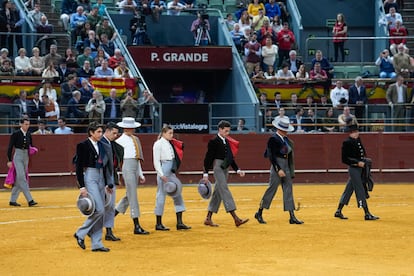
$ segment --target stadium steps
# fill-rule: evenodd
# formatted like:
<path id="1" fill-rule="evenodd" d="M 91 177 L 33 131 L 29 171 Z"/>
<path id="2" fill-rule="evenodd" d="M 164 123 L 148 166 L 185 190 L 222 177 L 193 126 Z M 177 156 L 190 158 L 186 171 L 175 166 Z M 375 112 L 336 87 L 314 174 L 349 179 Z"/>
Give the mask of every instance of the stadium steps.
<path id="1" fill-rule="evenodd" d="M 404 8 L 400 10 L 403 20 L 403 24 L 406 28 L 408 32 L 409 36 L 414 34 L 414 0 L 405 0 L 404 3 Z M 414 39 L 408 39 L 406 44 L 409 49 L 411 49 L 410 54 L 413 55 L 414 43 Z"/>

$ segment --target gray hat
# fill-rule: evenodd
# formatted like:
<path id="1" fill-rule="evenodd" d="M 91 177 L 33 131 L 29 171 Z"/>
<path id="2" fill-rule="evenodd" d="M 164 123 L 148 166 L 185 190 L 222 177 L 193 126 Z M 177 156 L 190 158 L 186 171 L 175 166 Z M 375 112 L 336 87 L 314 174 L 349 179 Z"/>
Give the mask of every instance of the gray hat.
<path id="1" fill-rule="evenodd" d="M 181 183 L 177 183 L 174 179 L 169 180 L 169 181 L 165 183 L 164 184 L 164 189 L 168 196 L 174 197 L 180 194 L 181 190 Z"/>
<path id="2" fill-rule="evenodd" d="M 95 202 L 90 194 L 87 194 L 86 198 L 81 195 L 79 195 L 77 202 L 77 206 L 81 213 L 86 216 L 89 216 L 93 214 L 95 210 Z"/>
<path id="3" fill-rule="evenodd" d="M 122 122 L 118 122 L 117 125 L 122 128 L 126 128 L 131 129 L 140 127 L 142 125 L 138 122 L 135 122 L 135 119 L 132 117 L 124 117 L 123 119 L 122 117 Z"/>
<path id="4" fill-rule="evenodd" d="M 198 187 L 198 191 L 202 198 L 207 199 L 208 199 L 211 197 L 212 193 L 212 185 L 210 181 L 207 181 L 207 182 L 203 179 L 202 178 L 199 182 Z"/>
<path id="5" fill-rule="evenodd" d="M 288 119 L 284 118 L 276 118 L 272 121 L 272 125 L 279 129 L 283 131 L 290 132 L 294 130 L 294 128 L 290 123 Z"/>

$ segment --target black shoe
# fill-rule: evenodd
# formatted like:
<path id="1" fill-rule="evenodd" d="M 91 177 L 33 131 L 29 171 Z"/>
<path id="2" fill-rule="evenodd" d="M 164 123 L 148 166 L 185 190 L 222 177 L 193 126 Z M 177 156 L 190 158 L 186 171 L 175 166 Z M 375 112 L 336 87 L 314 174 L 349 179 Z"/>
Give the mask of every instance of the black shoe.
<path id="1" fill-rule="evenodd" d="M 365 220 L 377 220 L 380 218 L 369 213 L 365 215 Z"/>
<path id="2" fill-rule="evenodd" d="M 112 234 L 106 234 L 105 236 L 105 240 L 110 241 L 120 241 L 121 239 L 117 237 L 111 233 Z"/>
<path id="3" fill-rule="evenodd" d="M 291 217 L 289 221 L 290 224 L 303 224 L 304 222 L 299 220 L 295 217 Z"/>
<path id="4" fill-rule="evenodd" d="M 76 233 L 75 232 L 74 236 L 77 241 L 77 245 L 78 244 L 80 248 L 84 249 L 86 248 L 85 245 L 84 240 L 78 237 Z"/>
<path id="5" fill-rule="evenodd" d="M 10 207 L 11 206 L 19 207 L 22 205 L 16 202 L 9 202 Z"/>
<path id="6" fill-rule="evenodd" d="M 134 234 L 144 235 L 148 235 L 150 233 L 139 226 L 137 227 L 135 227 L 134 230 Z"/>
<path id="7" fill-rule="evenodd" d="M 109 252 L 110 250 L 110 249 L 105 247 L 101 247 L 101 248 L 92 249 L 93 252 Z"/>
<path id="8" fill-rule="evenodd" d="M 176 227 L 177 230 L 187 230 L 191 229 L 191 227 L 184 224 L 185 223 L 179 223 L 181 224 L 177 224 Z"/>
<path id="9" fill-rule="evenodd" d="M 254 216 L 260 224 L 266 224 L 266 221 L 263 220 L 262 215 L 257 212 L 256 214 L 255 212 L 255 216 Z"/>
<path id="10" fill-rule="evenodd" d="M 348 217 L 346 217 L 341 213 L 343 212 L 337 211 L 336 211 L 334 215 L 334 217 L 342 219 L 348 219 Z"/>
<path id="11" fill-rule="evenodd" d="M 28 206 L 31 207 L 32 207 L 38 204 L 38 203 L 33 200 L 32 199 L 29 203 L 28 201 Z"/>
<path id="12" fill-rule="evenodd" d="M 162 224 L 156 224 L 155 229 L 155 230 L 160 231 L 168 231 L 171 229 L 167 227 L 166 227 Z"/>

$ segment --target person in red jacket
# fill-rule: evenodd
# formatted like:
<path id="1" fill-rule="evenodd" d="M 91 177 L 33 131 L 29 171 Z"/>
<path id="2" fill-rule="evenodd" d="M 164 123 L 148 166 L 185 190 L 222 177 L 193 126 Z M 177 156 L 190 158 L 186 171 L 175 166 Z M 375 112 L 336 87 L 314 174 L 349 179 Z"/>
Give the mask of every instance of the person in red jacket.
<path id="1" fill-rule="evenodd" d="M 345 57 L 344 45 L 347 35 L 347 26 L 346 24 L 344 15 L 342 13 L 338 13 L 340 14 L 337 14 L 337 19 L 332 31 L 333 35 L 334 53 L 335 57 L 334 61 L 337 62 L 338 60 L 338 53 L 340 49 L 342 60 L 343 63 L 345 59 Z"/>
<path id="2" fill-rule="evenodd" d="M 278 67 L 280 67 L 283 61 L 289 58 L 289 53 L 295 43 L 295 37 L 293 33 L 289 28 L 289 24 L 286 22 L 283 23 L 283 28 L 281 29 L 277 35 L 277 40 L 279 47 L 278 53 L 279 57 L 279 60 Z"/>
<path id="3" fill-rule="evenodd" d="M 406 36 L 408 36 L 408 33 L 406 29 L 402 24 L 400 20 L 395 21 L 395 27 L 390 29 L 389 31 L 390 41 L 390 49 L 393 55 L 397 54 L 397 46 L 400 44 L 406 45 Z"/>

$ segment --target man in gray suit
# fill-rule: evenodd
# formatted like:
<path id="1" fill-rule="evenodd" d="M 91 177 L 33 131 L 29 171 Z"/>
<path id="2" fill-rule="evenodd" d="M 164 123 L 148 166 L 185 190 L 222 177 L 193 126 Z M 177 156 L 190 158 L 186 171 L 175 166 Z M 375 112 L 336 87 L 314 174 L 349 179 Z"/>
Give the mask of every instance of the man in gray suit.
<path id="1" fill-rule="evenodd" d="M 404 79 L 400 74 L 397 78 L 396 83 L 390 85 L 387 90 L 386 94 L 386 98 L 389 105 L 393 108 L 393 112 L 392 117 L 394 119 L 394 123 L 405 123 L 405 105 L 407 102 L 407 87 L 404 83 Z M 393 129 L 396 131 L 404 131 L 405 127 L 403 126 L 395 126 Z"/>

